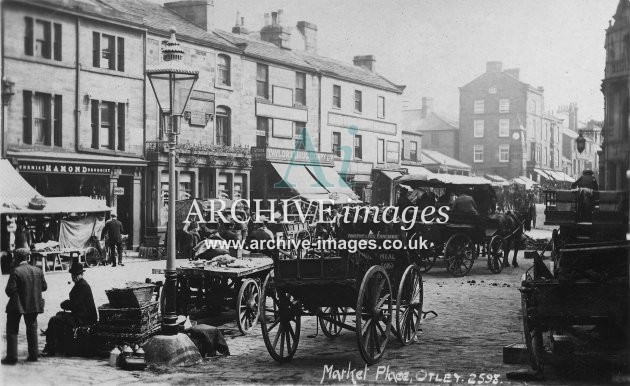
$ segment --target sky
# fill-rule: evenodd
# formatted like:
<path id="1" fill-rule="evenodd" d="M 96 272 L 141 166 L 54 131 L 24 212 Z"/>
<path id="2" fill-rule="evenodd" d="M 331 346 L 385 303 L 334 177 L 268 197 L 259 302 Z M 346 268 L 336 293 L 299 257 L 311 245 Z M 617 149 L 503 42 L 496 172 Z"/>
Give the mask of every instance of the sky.
<path id="1" fill-rule="evenodd" d="M 284 24 L 294 26 L 297 21 L 304 20 L 318 25 L 318 54 L 351 63 L 354 55 L 375 55 L 377 72 L 397 84 L 405 84 L 407 88 L 403 96 L 410 108 L 419 107 L 423 96 L 433 97 L 435 109 L 456 117 L 459 109 L 459 88 L 485 72 L 486 61 L 502 61 L 504 68 L 520 68 L 520 79 L 534 87 L 543 86 L 545 90 L 545 110 L 552 111 L 560 105 L 577 102 L 579 120 L 603 119 L 603 96 L 600 90 L 605 64 L 605 30 L 617 7 L 617 0 L 329 0 L 214 0 L 216 27 L 229 31 L 235 23 L 237 10 L 245 19 L 245 26 L 251 30 L 259 30 L 264 23 L 264 13 L 283 9 Z"/>

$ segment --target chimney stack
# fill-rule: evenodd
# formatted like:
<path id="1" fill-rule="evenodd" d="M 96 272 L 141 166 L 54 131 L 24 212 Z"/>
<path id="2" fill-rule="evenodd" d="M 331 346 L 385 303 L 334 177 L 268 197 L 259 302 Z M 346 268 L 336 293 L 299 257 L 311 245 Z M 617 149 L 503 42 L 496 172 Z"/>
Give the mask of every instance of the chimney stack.
<path id="1" fill-rule="evenodd" d="M 246 35 L 250 33 L 244 25 L 244 17 L 240 17 L 240 12 L 237 12 L 237 17 L 235 26 L 232 29 L 232 33 L 237 34 L 242 34 Z"/>
<path id="2" fill-rule="evenodd" d="M 421 117 L 424 118 L 428 117 L 433 111 L 433 103 L 434 101 L 432 97 L 423 97 L 422 100 L 422 106 Z"/>
<path id="3" fill-rule="evenodd" d="M 283 10 L 279 10 L 271 13 L 271 24 L 267 24 L 267 14 L 265 14 L 265 26 L 261 29 L 260 34 L 263 41 L 269 42 L 274 44 L 281 48 L 289 48 L 291 33 L 290 29 L 282 25 L 283 14 Z"/>
<path id="4" fill-rule="evenodd" d="M 304 40 L 304 50 L 311 53 L 317 53 L 317 32 L 318 30 L 316 25 L 305 21 L 297 21 L 297 29 L 302 36 Z"/>
<path id="5" fill-rule="evenodd" d="M 191 23 L 208 31 L 215 29 L 214 12 L 214 0 L 184 0 L 182 1 L 165 2 L 163 7 L 177 14 Z"/>
<path id="6" fill-rule="evenodd" d="M 359 56 L 354 56 L 353 63 L 356 66 L 364 68 L 372 72 L 375 72 L 375 60 L 376 62 L 374 55 L 363 55 Z"/>
<path id="7" fill-rule="evenodd" d="M 270 14 L 268 13 L 264 13 L 264 25 L 265 27 L 270 25 Z"/>
<path id="8" fill-rule="evenodd" d="M 519 80 L 520 72 L 519 68 L 513 68 L 509 69 L 505 69 L 503 72 L 513 77 L 518 80 Z"/>
<path id="9" fill-rule="evenodd" d="M 489 73 L 496 73 L 501 72 L 502 68 L 502 62 L 498 61 L 491 61 L 486 63 L 486 72 Z"/>

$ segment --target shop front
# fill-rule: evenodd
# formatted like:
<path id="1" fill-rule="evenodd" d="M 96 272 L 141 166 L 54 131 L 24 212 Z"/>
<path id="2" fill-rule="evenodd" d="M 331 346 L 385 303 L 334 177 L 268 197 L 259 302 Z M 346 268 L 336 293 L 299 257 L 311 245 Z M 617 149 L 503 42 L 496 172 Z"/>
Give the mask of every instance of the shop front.
<path id="1" fill-rule="evenodd" d="M 307 200 L 321 199 L 326 200 L 332 200 L 339 203 L 357 203 L 361 202 L 359 197 L 336 171 L 334 165 L 334 158 L 332 153 L 322 153 L 299 150 L 265 147 L 252 149 L 253 170 L 252 185 L 252 199 L 263 199 L 265 208 L 269 199 L 286 199 L 298 196 Z"/>
<path id="2" fill-rule="evenodd" d="M 234 200 L 249 199 L 251 159 L 249 147 L 193 144 L 183 144 L 178 147 L 176 161 L 176 182 L 178 196 L 175 200 L 184 200 L 192 198 L 206 199 L 219 198 Z M 146 231 L 147 235 L 163 237 L 166 231 L 168 212 L 169 192 L 168 155 L 168 148 L 162 141 L 147 142 L 147 158 L 149 162 L 146 185 Z"/>
<path id="3" fill-rule="evenodd" d="M 63 153 L 28 151 L 8 151 L 7 157 L 25 180 L 36 189 L 39 194 L 46 197 L 59 197 L 80 196 L 89 197 L 99 201 L 115 210 L 129 236 L 130 242 L 129 248 L 136 248 L 141 243 L 141 206 L 142 180 L 143 172 L 146 162 L 138 158 L 110 156 L 106 155 L 81 153 Z"/>

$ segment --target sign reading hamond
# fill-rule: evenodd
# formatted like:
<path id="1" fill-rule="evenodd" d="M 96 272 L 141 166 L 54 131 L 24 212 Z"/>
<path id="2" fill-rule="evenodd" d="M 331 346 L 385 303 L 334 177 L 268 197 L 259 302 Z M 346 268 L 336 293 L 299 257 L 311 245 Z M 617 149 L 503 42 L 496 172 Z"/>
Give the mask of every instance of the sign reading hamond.
<path id="1" fill-rule="evenodd" d="M 88 166 L 76 164 L 62 164 L 40 163 L 22 163 L 18 165 L 18 170 L 21 172 L 33 172 L 73 174 L 110 174 L 112 169 L 108 167 L 92 166 Z"/>

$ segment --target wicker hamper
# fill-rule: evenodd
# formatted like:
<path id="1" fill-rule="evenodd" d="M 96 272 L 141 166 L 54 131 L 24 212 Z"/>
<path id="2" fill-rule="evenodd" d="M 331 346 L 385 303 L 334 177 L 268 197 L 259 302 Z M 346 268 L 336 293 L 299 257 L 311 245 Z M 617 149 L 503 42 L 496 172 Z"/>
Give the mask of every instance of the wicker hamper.
<path id="1" fill-rule="evenodd" d="M 154 292 L 155 284 L 141 283 L 128 283 L 128 288 L 116 288 L 105 291 L 109 301 L 110 306 L 114 308 L 139 308 L 151 302 Z"/>

